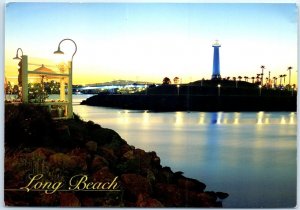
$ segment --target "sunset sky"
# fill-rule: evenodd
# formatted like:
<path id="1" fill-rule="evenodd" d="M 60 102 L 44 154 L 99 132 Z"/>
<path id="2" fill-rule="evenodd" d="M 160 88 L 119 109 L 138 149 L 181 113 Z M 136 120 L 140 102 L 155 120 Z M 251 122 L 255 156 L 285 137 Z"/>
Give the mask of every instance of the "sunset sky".
<path id="1" fill-rule="evenodd" d="M 22 48 L 25 54 L 29 56 L 29 61 L 38 64 L 52 64 L 56 56 L 52 54 L 57 48 L 59 42 L 64 38 L 72 38 L 77 44 L 78 50 L 74 58 L 73 71 L 73 84 L 84 84 L 108 81 L 117 79 L 149 81 L 161 83 L 165 76 L 172 78 L 176 76 L 182 78 L 182 82 L 196 81 L 203 78 L 210 79 L 212 74 L 213 52 L 212 45 L 217 38 L 221 44 L 220 53 L 220 69 L 222 77 L 245 76 L 252 77 L 261 72 L 260 66 L 265 64 L 265 72 L 271 71 L 271 77 L 287 74 L 287 67 L 292 66 L 292 83 L 296 83 L 297 69 L 297 9 L 296 4 L 240 4 L 166 3 L 24 3 L 9 3 L 6 8 L 5 25 L 5 75 L 10 81 L 17 77 L 17 62 L 11 58 L 15 56 L 17 48 Z M 62 44 L 61 48 L 69 59 L 74 51 L 74 45 L 67 41 Z"/>

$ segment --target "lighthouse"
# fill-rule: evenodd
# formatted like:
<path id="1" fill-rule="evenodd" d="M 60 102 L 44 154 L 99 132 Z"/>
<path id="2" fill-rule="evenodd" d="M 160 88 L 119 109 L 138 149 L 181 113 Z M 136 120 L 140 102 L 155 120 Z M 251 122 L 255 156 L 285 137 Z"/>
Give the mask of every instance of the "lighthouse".
<path id="1" fill-rule="evenodd" d="M 219 53 L 219 49 L 221 46 L 218 41 L 217 39 L 216 42 L 211 46 L 214 48 L 213 61 L 213 68 L 212 79 L 221 79 L 220 70 L 220 62 Z"/>

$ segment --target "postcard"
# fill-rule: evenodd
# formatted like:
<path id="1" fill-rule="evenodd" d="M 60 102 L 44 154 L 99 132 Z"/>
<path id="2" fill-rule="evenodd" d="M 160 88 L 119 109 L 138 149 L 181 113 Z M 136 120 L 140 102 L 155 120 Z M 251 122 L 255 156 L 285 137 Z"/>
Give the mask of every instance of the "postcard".
<path id="1" fill-rule="evenodd" d="M 5 114 L 4 202 L 6 207 L 147 207 L 164 208 L 172 207 L 229 208 L 294 208 L 297 204 L 297 102 L 297 38 L 298 12 L 296 3 L 172 3 L 102 2 L 78 3 L 56 2 L 10 2 L 5 5 Z"/>

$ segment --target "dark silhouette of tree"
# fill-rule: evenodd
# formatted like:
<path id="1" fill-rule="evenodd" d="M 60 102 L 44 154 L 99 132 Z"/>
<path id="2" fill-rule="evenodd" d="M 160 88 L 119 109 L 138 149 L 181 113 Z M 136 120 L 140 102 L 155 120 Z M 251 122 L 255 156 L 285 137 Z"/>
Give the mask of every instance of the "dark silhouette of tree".
<path id="1" fill-rule="evenodd" d="M 290 65 L 287 70 L 289 71 L 289 87 L 291 87 L 291 73 L 292 67 Z"/>
<path id="2" fill-rule="evenodd" d="M 258 83 L 260 83 L 260 78 L 261 74 L 259 74 L 261 73 L 257 74 L 256 81 Z"/>
<path id="3" fill-rule="evenodd" d="M 283 85 L 285 85 L 285 77 L 288 75 L 285 74 L 281 76 L 283 77 Z"/>
<path id="4" fill-rule="evenodd" d="M 263 87 L 263 78 L 265 66 L 263 65 L 262 64 L 260 68 L 262 69 L 261 78 L 261 84 Z"/>
<path id="5" fill-rule="evenodd" d="M 243 76 L 238 76 L 239 81 L 241 81 L 242 77 Z"/>
<path id="6" fill-rule="evenodd" d="M 282 84 L 282 79 L 283 75 L 279 75 L 280 81 L 280 87 Z"/>
<path id="7" fill-rule="evenodd" d="M 233 77 L 233 80 L 236 81 L 236 77 Z"/>
<path id="8" fill-rule="evenodd" d="M 251 77 L 252 81 L 252 83 L 254 83 L 255 77 Z"/>
<path id="9" fill-rule="evenodd" d="M 179 82 L 179 77 L 176 76 L 176 78 L 175 76 L 173 80 L 174 84 L 178 84 Z"/>
<path id="10" fill-rule="evenodd" d="M 274 85 L 275 86 L 277 86 L 277 77 L 273 77 Z"/>
<path id="11" fill-rule="evenodd" d="M 171 84 L 171 80 L 167 77 L 166 76 L 163 80 L 163 84 L 162 82 L 163 85 L 167 85 Z"/>

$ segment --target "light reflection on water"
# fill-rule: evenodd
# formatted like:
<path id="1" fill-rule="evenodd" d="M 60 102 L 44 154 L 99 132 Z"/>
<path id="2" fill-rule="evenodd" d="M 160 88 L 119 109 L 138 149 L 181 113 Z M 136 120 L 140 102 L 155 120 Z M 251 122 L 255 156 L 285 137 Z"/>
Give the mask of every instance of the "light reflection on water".
<path id="1" fill-rule="evenodd" d="M 216 112 L 175 112 L 155 113 L 144 111 L 135 111 L 78 105 L 74 107 L 74 112 L 80 115 L 85 120 L 91 120 L 101 125 L 115 130 L 130 144 L 148 151 L 156 151 L 160 157 L 164 166 L 169 166 L 175 171 L 183 171 L 186 176 L 195 178 L 207 184 L 207 190 L 222 191 L 227 192 L 231 195 L 223 202 L 224 207 L 293 207 L 296 203 L 296 141 L 297 117 L 295 112 Z"/>

